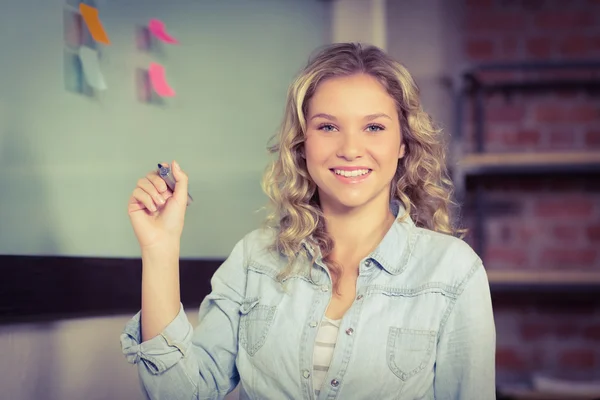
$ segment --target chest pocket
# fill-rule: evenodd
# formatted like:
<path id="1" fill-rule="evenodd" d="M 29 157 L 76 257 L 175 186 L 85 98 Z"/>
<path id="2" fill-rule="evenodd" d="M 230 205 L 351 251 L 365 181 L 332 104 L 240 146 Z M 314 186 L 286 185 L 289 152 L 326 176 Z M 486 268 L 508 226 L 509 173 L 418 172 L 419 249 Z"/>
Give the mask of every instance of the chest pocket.
<path id="1" fill-rule="evenodd" d="M 387 351 L 387 357 L 388 365 L 392 372 L 402 380 L 405 381 L 421 371 L 426 367 L 430 360 L 433 352 L 436 338 L 436 332 L 427 330 L 418 330 L 390 327 L 388 332 Z"/>
<path id="2" fill-rule="evenodd" d="M 258 298 L 246 299 L 241 305 L 240 310 L 239 343 L 246 351 L 252 357 L 264 344 L 272 324 L 275 314 L 276 306 L 270 306 L 261 304 Z"/>

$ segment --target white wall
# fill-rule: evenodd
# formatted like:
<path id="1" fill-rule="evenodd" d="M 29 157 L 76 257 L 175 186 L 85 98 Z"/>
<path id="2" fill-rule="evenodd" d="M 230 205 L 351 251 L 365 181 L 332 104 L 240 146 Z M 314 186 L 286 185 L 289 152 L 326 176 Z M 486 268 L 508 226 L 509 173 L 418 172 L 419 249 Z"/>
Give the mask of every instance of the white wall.
<path id="1" fill-rule="evenodd" d="M 445 133 L 449 135 L 453 133 L 454 114 L 453 91 L 452 85 L 462 63 L 462 48 L 460 48 L 460 20 L 462 11 L 460 1 L 434 0 L 387 0 L 386 10 L 387 32 L 387 49 L 390 54 L 405 65 L 415 79 L 421 91 L 421 98 L 425 109 L 444 129 Z"/>
<path id="2" fill-rule="evenodd" d="M 94 99 L 68 92 L 63 85 L 63 0 L 6 0 L 0 13 L 0 162 L 4 173 L 0 177 L 0 253 L 113 257 L 138 257 L 139 253 L 126 213 L 126 203 L 136 181 L 159 162 L 177 158 L 190 175 L 190 190 L 196 201 L 188 211 L 182 246 L 182 257 L 225 257 L 235 242 L 261 220 L 254 212 L 265 203 L 258 180 L 266 163 L 266 142 L 280 122 L 287 86 L 310 52 L 329 40 L 330 5 L 316 0 L 108 0 L 99 1 L 100 16 L 113 44 L 103 48 L 101 64 L 109 90 Z M 143 398 L 135 370 L 120 353 L 119 334 L 130 315 L 30 324 L 0 325 L 0 398 L 14 400 L 114 400 Z M 135 88 L 135 70 L 154 59 L 164 64 L 178 95 L 160 107 L 137 102 Z M 163 18 L 170 32 L 182 42 L 180 46 L 163 46 L 162 54 L 155 57 L 135 50 L 135 28 L 151 18 Z M 190 320 L 195 324 L 197 309 L 189 309 Z"/>

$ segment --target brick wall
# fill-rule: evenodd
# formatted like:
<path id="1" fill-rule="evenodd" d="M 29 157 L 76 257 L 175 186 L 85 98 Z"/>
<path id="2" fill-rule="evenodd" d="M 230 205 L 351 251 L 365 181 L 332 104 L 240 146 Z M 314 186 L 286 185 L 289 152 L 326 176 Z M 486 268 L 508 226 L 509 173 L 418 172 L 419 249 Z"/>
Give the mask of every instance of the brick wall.
<path id="1" fill-rule="evenodd" d="M 485 253 L 486 267 L 490 269 L 563 269 L 600 270 L 600 180 L 597 175 L 591 176 L 558 175 L 543 177 L 518 177 L 486 179 L 487 198 L 493 200 L 485 228 L 489 235 Z M 460 0 L 465 6 L 462 37 L 464 59 L 469 63 L 502 61 L 593 60 L 600 61 L 600 0 Z M 498 337 L 497 363 L 499 380 L 520 380 L 535 372 L 572 377 L 600 377 L 600 303 L 585 304 L 567 301 L 563 293 L 545 293 L 555 300 L 551 305 L 534 302 L 511 302 L 511 295 L 495 302 L 495 309 Z M 561 90 L 491 95 L 486 98 L 486 121 L 485 142 L 487 151 L 499 152 L 600 149 L 600 95 L 599 91 Z M 524 78 L 526 74 L 488 74 L 487 79 Z M 466 150 L 473 150 L 472 130 L 467 130 Z M 599 76 L 598 71 L 577 72 L 580 78 Z"/>

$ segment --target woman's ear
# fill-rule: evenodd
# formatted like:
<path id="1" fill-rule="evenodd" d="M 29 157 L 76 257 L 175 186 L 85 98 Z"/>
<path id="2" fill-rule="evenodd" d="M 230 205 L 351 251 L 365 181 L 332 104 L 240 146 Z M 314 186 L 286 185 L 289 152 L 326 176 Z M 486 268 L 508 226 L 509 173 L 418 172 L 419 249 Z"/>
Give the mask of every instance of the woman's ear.
<path id="1" fill-rule="evenodd" d="M 400 159 L 404 157 L 405 155 L 406 145 L 403 143 L 401 143 L 399 151 L 399 154 L 398 159 Z"/>
<path id="2" fill-rule="evenodd" d="M 306 159 L 304 145 L 302 145 L 299 150 L 299 152 L 300 156 L 304 159 Z"/>

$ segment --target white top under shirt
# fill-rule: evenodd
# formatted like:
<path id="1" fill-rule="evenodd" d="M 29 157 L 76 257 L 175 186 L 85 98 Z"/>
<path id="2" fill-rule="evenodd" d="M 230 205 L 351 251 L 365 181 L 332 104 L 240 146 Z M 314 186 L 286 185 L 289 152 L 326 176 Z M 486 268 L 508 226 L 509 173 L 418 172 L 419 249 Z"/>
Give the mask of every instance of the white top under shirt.
<path id="1" fill-rule="evenodd" d="M 337 338 L 341 320 L 333 320 L 324 316 L 317 333 L 315 343 L 313 354 L 313 385 L 316 395 L 319 395 L 321 387 L 326 376 L 330 365 Z"/>

